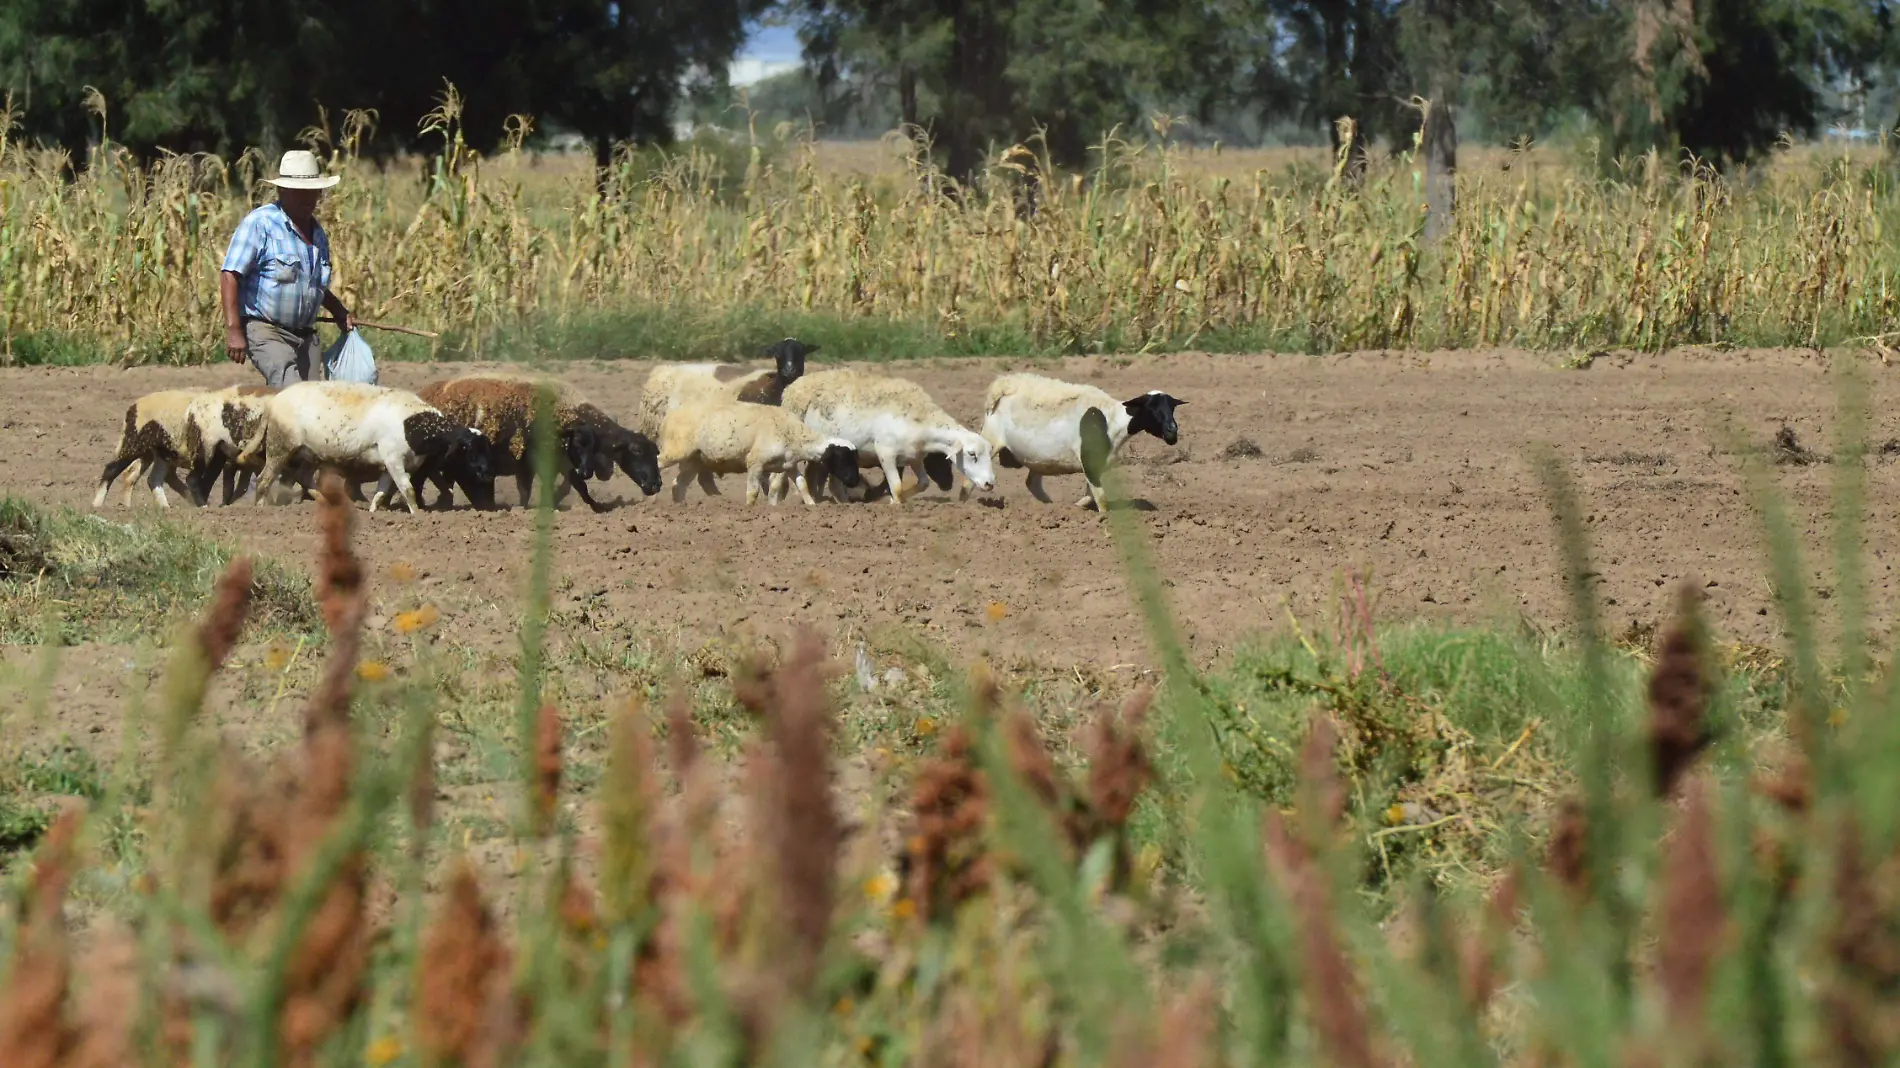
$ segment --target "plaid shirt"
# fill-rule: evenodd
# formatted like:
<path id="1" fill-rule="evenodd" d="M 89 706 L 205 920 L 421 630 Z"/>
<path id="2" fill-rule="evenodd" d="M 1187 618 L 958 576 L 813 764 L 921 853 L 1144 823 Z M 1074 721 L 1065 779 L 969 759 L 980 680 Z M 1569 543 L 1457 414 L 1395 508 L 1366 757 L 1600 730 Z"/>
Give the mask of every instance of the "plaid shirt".
<path id="1" fill-rule="evenodd" d="M 313 243 L 305 241 L 282 208 L 275 201 L 254 209 L 241 221 L 230 242 L 221 270 L 240 274 L 239 296 L 240 314 L 247 319 L 261 319 L 297 333 L 312 330 L 331 279 L 331 260 L 327 236 L 321 226 L 312 221 Z"/>

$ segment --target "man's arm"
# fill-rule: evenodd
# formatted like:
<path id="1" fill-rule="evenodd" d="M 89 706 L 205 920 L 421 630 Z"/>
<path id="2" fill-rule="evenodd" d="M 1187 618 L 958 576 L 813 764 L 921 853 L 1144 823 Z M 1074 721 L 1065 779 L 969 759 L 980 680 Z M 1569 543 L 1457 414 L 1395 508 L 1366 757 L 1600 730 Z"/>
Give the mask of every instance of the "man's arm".
<path id="1" fill-rule="evenodd" d="M 355 328 L 355 322 L 353 316 L 334 293 L 326 288 L 323 300 L 323 306 L 336 320 L 343 332 L 346 333 Z"/>
<path id="2" fill-rule="evenodd" d="M 237 272 L 226 270 L 220 272 L 219 281 L 221 304 L 225 322 L 227 355 L 232 362 L 242 364 L 248 357 L 248 344 L 243 327 L 239 302 L 239 292 L 241 277 Z"/>

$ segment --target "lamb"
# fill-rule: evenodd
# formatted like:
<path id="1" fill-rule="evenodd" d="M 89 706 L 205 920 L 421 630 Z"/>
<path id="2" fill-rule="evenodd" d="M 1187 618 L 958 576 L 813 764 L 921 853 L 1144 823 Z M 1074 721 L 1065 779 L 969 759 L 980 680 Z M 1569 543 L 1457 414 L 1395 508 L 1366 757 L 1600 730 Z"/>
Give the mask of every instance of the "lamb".
<path id="1" fill-rule="evenodd" d="M 545 386 L 553 391 L 555 425 L 559 427 L 559 472 L 596 513 L 606 509 L 588 493 L 589 478 L 610 479 L 616 463 L 649 497 L 662 488 L 656 447 L 650 436 L 626 428 L 570 388 L 549 379 L 493 371 L 434 382 L 420 391 L 420 397 L 456 422 L 482 430 L 493 446 L 496 475 L 515 475 L 520 503 L 530 504 L 535 471 L 532 438 L 537 388 Z M 445 503 L 451 492 L 440 472 L 434 479 Z"/>
<path id="2" fill-rule="evenodd" d="M 224 480 L 223 504 L 227 505 L 248 490 L 258 468 L 241 468 L 232 462 L 263 432 L 268 397 L 276 392 L 274 388 L 262 386 L 234 387 L 195 397 L 187 408 L 182 455 L 191 472 L 186 480 L 192 498 L 199 507 L 207 504 L 211 487 L 222 473 Z"/>
<path id="3" fill-rule="evenodd" d="M 957 474 L 986 489 L 994 487 L 991 445 L 979 435 L 967 430 L 937 405 L 919 385 L 900 378 L 847 369 L 835 369 L 807 375 L 786 389 L 781 406 L 815 431 L 849 441 L 859 450 L 859 467 L 881 467 L 894 504 L 899 505 L 922 489 L 926 474 L 947 490 Z M 916 470 L 916 484 L 907 491 L 901 484 L 901 471 L 907 464 Z"/>
<path id="4" fill-rule="evenodd" d="M 194 400 L 208 391 L 195 388 L 160 390 L 140 397 L 126 409 L 122 434 L 115 455 L 104 467 L 93 501 L 93 508 L 103 507 L 113 482 L 134 462 L 141 464 L 136 476 L 126 483 L 123 503 L 129 505 L 139 475 L 149 474 L 148 483 L 159 506 L 168 509 L 169 501 L 164 490 L 166 484 L 189 496 L 191 491 L 178 479 L 177 470 L 187 464 L 183 451 L 188 410 Z"/>
<path id="5" fill-rule="evenodd" d="M 778 406 L 784 390 L 804 374 L 806 357 L 820 349 L 817 345 L 807 345 L 791 337 L 764 348 L 764 354 L 776 362 L 773 370 L 754 369 L 732 364 L 698 363 L 666 364 L 654 369 L 644 386 L 636 421 L 637 429 L 655 439 L 661 434 L 666 416 L 675 408 L 690 403 L 723 399 Z"/>
<path id="6" fill-rule="evenodd" d="M 420 509 L 411 479 L 445 473 L 480 507 L 493 506 L 493 477 L 490 443 L 480 431 L 454 422 L 411 392 L 350 382 L 317 381 L 292 384 L 268 398 L 265 431 L 236 459 L 240 467 L 267 463 L 267 473 L 253 485 L 253 501 L 263 503 L 262 490 L 283 480 L 293 467 L 308 464 L 337 468 L 349 479 L 380 469 L 381 485 L 369 504 L 372 513 L 395 489 L 413 514 Z"/>
<path id="7" fill-rule="evenodd" d="M 1105 512 L 1101 475 L 1131 435 L 1146 432 L 1173 446 L 1178 439 L 1175 410 L 1185 402 L 1160 391 L 1151 391 L 1126 401 L 1118 401 L 1103 390 L 1029 373 L 999 375 L 989 386 L 982 436 L 992 445 L 998 466 L 1011 469 L 1026 468 L 1028 492 L 1041 502 L 1052 503 L 1041 482 L 1045 475 L 1084 474 L 1089 494 L 1076 502 L 1079 507 L 1093 506 Z M 1081 426 L 1084 415 L 1091 410 L 1102 412 L 1106 425 L 1109 453 L 1097 465 L 1086 462 Z M 959 494 L 966 499 L 971 487 L 966 483 Z"/>
<path id="8" fill-rule="evenodd" d="M 857 450 L 849 441 L 820 434 L 780 407 L 727 400 L 692 403 L 672 410 L 663 424 L 659 461 L 661 468 L 676 467 L 673 496 L 676 503 L 684 501 L 688 483 L 696 477 L 708 494 L 718 494 L 713 475 L 743 473 L 746 477 L 746 504 L 754 504 L 769 475 L 773 480 L 768 502 L 775 506 L 782 497 L 784 473 L 792 472 L 800 495 L 808 506 L 816 503 L 808 487 L 807 470 L 815 470 L 852 487 L 859 483 Z"/>

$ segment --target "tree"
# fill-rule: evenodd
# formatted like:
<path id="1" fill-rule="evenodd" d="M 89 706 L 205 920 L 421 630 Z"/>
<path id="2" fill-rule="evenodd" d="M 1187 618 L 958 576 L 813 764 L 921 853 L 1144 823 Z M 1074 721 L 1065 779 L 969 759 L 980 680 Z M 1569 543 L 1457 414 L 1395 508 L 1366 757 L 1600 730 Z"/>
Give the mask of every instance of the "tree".
<path id="1" fill-rule="evenodd" d="M 1200 108 L 1213 103 L 1215 82 L 1201 67 L 1223 27 L 1219 5 L 1183 5 L 1154 0 L 807 0 L 801 34 L 809 62 L 827 90 L 852 81 L 876 80 L 895 89 L 903 122 L 926 129 L 943 156 L 947 173 L 963 181 L 976 173 L 991 145 L 1021 142 L 1041 129 L 1054 162 L 1065 167 L 1085 163 L 1089 145 L 1112 127 L 1140 121 L 1144 105 L 1187 98 Z"/>
<path id="2" fill-rule="evenodd" d="M 726 65 L 742 40 L 745 20 L 770 0 L 416 0 L 11 0 L 0 6 L 0 91 L 11 89 L 24 110 L 27 136 L 66 145 L 78 160 L 99 129 L 82 108 L 85 86 L 97 87 L 109 109 L 111 137 L 139 152 L 203 150 L 230 156 L 253 144 L 273 151 L 291 143 L 320 110 L 374 109 L 384 118 L 384 135 L 367 149 L 385 155 L 417 146 L 412 122 L 433 107 L 446 79 L 463 89 L 466 137 L 483 151 L 500 141 L 506 115 L 526 112 L 588 136 L 603 158 L 614 140 L 666 141 L 681 94 L 723 81 Z"/>
<path id="3" fill-rule="evenodd" d="M 745 39 L 745 22 L 768 9 L 772 0 L 558 0 L 536 6 L 527 53 L 535 114 L 583 135 L 594 145 L 597 162 L 604 167 L 615 140 L 667 143 L 673 139 L 673 118 L 686 94 L 710 92 L 725 85 L 727 66 Z"/>

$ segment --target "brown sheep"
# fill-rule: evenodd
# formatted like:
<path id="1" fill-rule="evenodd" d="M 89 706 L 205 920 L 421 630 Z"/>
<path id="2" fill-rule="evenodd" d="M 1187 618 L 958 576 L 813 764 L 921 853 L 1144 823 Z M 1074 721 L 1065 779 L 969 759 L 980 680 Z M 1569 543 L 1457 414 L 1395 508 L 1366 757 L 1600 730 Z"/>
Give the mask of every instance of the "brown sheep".
<path id="1" fill-rule="evenodd" d="M 646 436 L 624 427 L 568 386 L 549 379 L 503 372 L 486 372 L 435 382 L 423 388 L 418 395 L 453 419 L 481 430 L 493 444 L 496 476 L 514 474 L 521 504 L 530 505 L 535 474 L 531 440 L 537 387 L 548 387 L 554 394 L 554 423 L 559 429 L 559 477 L 565 479 L 595 512 L 606 510 L 589 493 L 587 483 L 592 477 L 607 481 L 617 464 L 648 496 L 658 492 L 661 485 L 655 444 Z M 446 498 L 448 486 L 436 481 Z"/>

